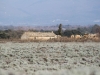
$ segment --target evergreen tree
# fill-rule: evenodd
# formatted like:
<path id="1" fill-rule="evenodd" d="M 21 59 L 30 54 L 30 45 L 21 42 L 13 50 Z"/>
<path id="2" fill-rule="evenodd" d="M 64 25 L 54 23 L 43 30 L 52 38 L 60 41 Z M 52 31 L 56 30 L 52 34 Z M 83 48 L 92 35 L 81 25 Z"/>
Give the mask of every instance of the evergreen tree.
<path id="1" fill-rule="evenodd" d="M 60 24 L 59 27 L 58 31 L 58 35 L 62 35 L 62 24 Z"/>

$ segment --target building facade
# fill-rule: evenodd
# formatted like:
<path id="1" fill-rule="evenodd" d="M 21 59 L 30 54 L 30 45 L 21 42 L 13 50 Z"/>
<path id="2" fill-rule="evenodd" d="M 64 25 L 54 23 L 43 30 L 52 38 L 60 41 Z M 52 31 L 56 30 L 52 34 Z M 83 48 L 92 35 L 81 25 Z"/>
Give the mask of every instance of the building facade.
<path id="1" fill-rule="evenodd" d="M 58 35 L 57 35 L 52 32 L 26 32 L 21 36 L 21 40 L 47 40 L 55 38 L 58 38 Z"/>

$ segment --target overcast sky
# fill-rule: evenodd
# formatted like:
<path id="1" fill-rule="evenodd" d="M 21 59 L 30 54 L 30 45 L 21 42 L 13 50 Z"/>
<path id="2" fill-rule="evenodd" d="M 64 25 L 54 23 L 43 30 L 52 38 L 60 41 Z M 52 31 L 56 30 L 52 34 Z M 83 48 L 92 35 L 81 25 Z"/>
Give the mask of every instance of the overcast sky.
<path id="1" fill-rule="evenodd" d="M 11 24 L 16 25 L 20 24 L 25 25 L 23 24 L 34 25 L 55 25 L 60 23 L 64 24 L 81 25 L 96 24 L 100 24 L 100 0 L 0 0 L 0 24 Z"/>

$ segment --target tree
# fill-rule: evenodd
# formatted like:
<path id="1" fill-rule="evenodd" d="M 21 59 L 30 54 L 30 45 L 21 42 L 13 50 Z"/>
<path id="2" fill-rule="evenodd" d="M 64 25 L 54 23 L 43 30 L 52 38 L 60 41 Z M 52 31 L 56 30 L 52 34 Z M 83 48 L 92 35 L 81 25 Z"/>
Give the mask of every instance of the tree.
<path id="1" fill-rule="evenodd" d="M 91 33 L 98 33 L 99 32 L 99 28 L 100 26 L 96 24 L 92 27 Z"/>
<path id="2" fill-rule="evenodd" d="M 100 26 L 96 29 L 96 33 L 98 33 L 99 38 L 100 36 Z"/>
<path id="3" fill-rule="evenodd" d="M 62 24 L 60 24 L 59 27 L 58 31 L 58 35 L 62 35 Z"/>
<path id="4" fill-rule="evenodd" d="M 71 37 L 69 36 L 74 35 L 78 35 L 76 34 L 81 35 L 83 34 L 79 31 L 77 30 L 76 30 L 66 30 L 63 32 L 63 36 Z"/>

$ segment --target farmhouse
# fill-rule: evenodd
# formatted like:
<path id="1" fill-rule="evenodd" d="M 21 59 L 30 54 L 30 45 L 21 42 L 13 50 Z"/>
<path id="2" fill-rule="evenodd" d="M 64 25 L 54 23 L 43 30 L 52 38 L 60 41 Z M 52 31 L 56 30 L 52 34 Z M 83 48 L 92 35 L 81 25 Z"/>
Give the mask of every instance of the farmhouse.
<path id="1" fill-rule="evenodd" d="M 48 40 L 53 38 L 57 38 L 59 36 L 57 35 L 52 32 L 26 32 L 21 36 L 21 40 Z"/>
<path id="2" fill-rule="evenodd" d="M 71 35 L 71 38 L 74 39 L 81 39 L 83 37 L 80 35 Z"/>

